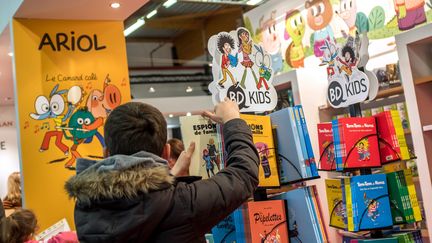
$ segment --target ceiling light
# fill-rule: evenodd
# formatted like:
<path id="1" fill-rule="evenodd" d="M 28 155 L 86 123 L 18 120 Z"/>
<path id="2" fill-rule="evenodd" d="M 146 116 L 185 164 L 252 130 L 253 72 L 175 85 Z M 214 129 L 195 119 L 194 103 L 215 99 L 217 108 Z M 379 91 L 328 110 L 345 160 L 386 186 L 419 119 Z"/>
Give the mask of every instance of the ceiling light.
<path id="1" fill-rule="evenodd" d="M 153 93 L 155 92 L 155 89 L 152 87 L 150 87 L 148 92 Z"/>
<path id="2" fill-rule="evenodd" d="M 166 8 L 168 8 L 175 4 L 177 1 L 178 0 L 168 0 L 162 5 Z"/>
<path id="3" fill-rule="evenodd" d="M 192 115 L 191 112 L 187 112 L 186 115 L 187 116 L 191 116 Z"/>
<path id="4" fill-rule="evenodd" d="M 130 26 L 126 29 L 124 31 L 124 35 L 127 36 L 145 24 L 144 18 L 142 17 L 143 18 L 139 18 L 134 24 Z"/>
<path id="5" fill-rule="evenodd" d="M 147 14 L 146 18 L 149 19 L 153 17 L 153 16 L 157 14 L 157 9 L 154 10 Z"/>
<path id="6" fill-rule="evenodd" d="M 256 5 L 262 2 L 264 0 L 250 0 L 245 3 L 248 5 Z"/>
<path id="7" fill-rule="evenodd" d="M 12 57 L 13 56 L 13 52 L 9 52 L 8 55 L 8 56 Z"/>
<path id="8" fill-rule="evenodd" d="M 120 3 L 116 2 L 114 2 L 110 4 L 110 7 L 116 9 L 120 7 Z"/>
<path id="9" fill-rule="evenodd" d="M 169 118 L 173 118 L 175 116 L 173 114 L 169 114 Z"/>
<path id="10" fill-rule="evenodd" d="M 186 89 L 186 92 L 189 93 L 193 91 L 193 88 L 190 86 L 189 85 Z"/>

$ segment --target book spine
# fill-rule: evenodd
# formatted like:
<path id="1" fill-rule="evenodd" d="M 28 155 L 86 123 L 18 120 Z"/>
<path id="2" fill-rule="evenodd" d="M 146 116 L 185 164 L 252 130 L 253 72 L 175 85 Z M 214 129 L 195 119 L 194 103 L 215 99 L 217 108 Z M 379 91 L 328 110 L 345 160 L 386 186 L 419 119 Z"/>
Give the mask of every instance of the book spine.
<path id="1" fill-rule="evenodd" d="M 313 218 L 312 218 L 315 223 L 317 235 L 317 239 L 319 239 L 319 242 L 317 243 L 321 243 L 324 242 L 323 237 L 323 230 L 321 225 L 322 223 L 319 218 L 319 214 L 317 205 L 314 199 L 313 193 L 312 191 L 312 187 L 307 187 L 305 189 L 308 195 L 311 206 Z"/>
<path id="2" fill-rule="evenodd" d="M 317 219 L 316 219 L 313 205 L 311 201 L 311 197 L 309 193 L 308 188 L 304 188 L 300 190 L 303 190 L 306 201 L 305 199 L 308 208 L 309 216 L 313 225 L 312 226 L 314 230 L 315 236 L 316 239 L 320 239 L 319 227 L 317 225 Z"/>
<path id="3" fill-rule="evenodd" d="M 406 181 L 408 191 L 410 200 L 411 206 L 413 210 L 414 220 L 417 222 L 422 220 L 421 212 L 420 210 L 419 203 L 418 203 L 416 191 L 412 176 L 411 170 L 408 169 L 403 171 Z"/>
<path id="4" fill-rule="evenodd" d="M 404 219 L 405 224 L 406 223 L 410 223 L 410 218 L 408 208 L 408 204 L 407 198 L 405 192 L 403 183 L 402 183 L 400 174 L 397 172 L 395 172 L 396 180 L 399 192 L 400 199 L 402 202 L 402 207 Z"/>
<path id="5" fill-rule="evenodd" d="M 311 170 L 311 173 L 313 177 L 319 176 L 317 168 L 313 151 L 309 133 L 308 134 L 308 130 L 306 120 L 305 118 L 303 109 L 301 105 L 297 106 L 299 111 L 300 119 L 302 127 L 304 138 L 307 152 Z"/>
<path id="6" fill-rule="evenodd" d="M 307 169 L 305 161 L 305 157 L 303 156 L 303 152 L 302 152 L 300 139 L 297 131 L 298 131 L 296 123 L 294 108 L 293 107 L 289 107 L 291 108 L 288 108 L 289 115 L 291 122 L 290 122 L 292 129 L 294 140 L 294 141 L 299 159 L 300 166 L 303 179 L 307 178 L 308 177 L 307 173 Z"/>
<path id="7" fill-rule="evenodd" d="M 405 218 L 403 209 L 402 196 L 399 194 L 401 194 L 397 180 L 395 171 L 391 173 L 386 174 L 389 195 L 389 199 L 391 204 L 391 208 L 392 214 L 393 224 L 398 224 L 405 223 Z"/>
<path id="8" fill-rule="evenodd" d="M 404 172 L 403 170 L 399 171 L 398 172 L 403 190 L 403 194 L 406 202 L 407 220 L 408 223 L 414 223 L 415 221 L 413 209 L 411 203 L 410 197 Z"/>
<path id="9" fill-rule="evenodd" d="M 350 178 L 344 178 L 345 191 L 346 205 L 347 219 L 348 231 L 354 231 L 354 226 L 353 209 L 352 198 L 351 187 Z"/>
<path id="10" fill-rule="evenodd" d="M 402 160 L 409 160 L 410 158 L 409 152 L 405 136 L 404 129 L 403 129 L 401 120 L 398 112 L 396 111 L 391 111 L 391 115 L 395 132 L 396 139 L 399 146 L 400 158 Z"/>
<path id="11" fill-rule="evenodd" d="M 340 166 L 342 158 L 341 149 L 339 138 L 338 120 L 336 119 L 332 121 L 332 128 L 334 141 L 335 159 L 335 166 L 337 171 L 344 169 L 340 167 Z"/>
<path id="12" fill-rule="evenodd" d="M 345 179 L 340 179 L 341 184 L 342 198 L 342 209 L 344 213 L 343 212 L 344 229 L 346 232 L 348 229 L 348 223 L 347 206 L 346 194 L 345 185 Z"/>
<path id="13" fill-rule="evenodd" d="M 294 107 L 295 120 L 297 128 L 297 132 L 300 139 L 301 148 L 303 156 L 305 159 L 306 168 L 307 176 L 308 178 L 313 176 L 312 175 L 310 163 L 307 152 L 306 147 L 303 131 L 298 107 Z"/>

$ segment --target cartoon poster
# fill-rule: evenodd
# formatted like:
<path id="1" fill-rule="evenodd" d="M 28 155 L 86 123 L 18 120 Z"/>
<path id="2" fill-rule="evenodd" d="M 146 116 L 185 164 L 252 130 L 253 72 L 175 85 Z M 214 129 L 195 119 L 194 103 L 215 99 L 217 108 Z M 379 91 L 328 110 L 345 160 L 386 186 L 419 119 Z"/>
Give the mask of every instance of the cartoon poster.
<path id="1" fill-rule="evenodd" d="M 262 112 L 272 110 L 276 107 L 277 101 L 277 93 L 272 83 L 274 74 L 272 67 L 272 56 L 264 50 L 262 46 L 257 44 L 252 40 L 250 32 L 244 28 L 239 28 L 229 33 L 225 32 L 220 33 L 211 37 L 208 42 L 208 49 L 213 59 L 212 64 L 212 72 L 214 80 L 210 83 L 209 87 L 215 104 L 221 101 L 226 97 L 237 102 L 242 112 Z"/>
<path id="2" fill-rule="evenodd" d="M 383 0 L 379 1 L 367 0 L 314 0 L 302 1 L 298 0 L 271 0 L 244 14 L 244 24 L 251 34 L 251 38 L 262 46 L 272 56 L 272 67 L 275 73 L 284 72 L 297 68 L 306 67 L 315 67 L 320 63 L 323 53 L 320 47 L 325 44 L 325 40 L 329 41 L 342 42 L 349 36 L 355 36 L 356 32 L 363 33 L 367 32 L 369 37 L 372 41 L 370 50 L 372 55 L 383 52 L 390 51 L 394 46 L 394 36 L 403 31 L 409 30 L 432 20 L 432 0 Z M 397 56 L 393 61 L 397 63 Z"/>
<path id="3" fill-rule="evenodd" d="M 83 157 L 97 159 L 102 158 L 105 145 L 103 134 L 103 125 L 110 112 L 117 106 L 130 100 L 130 89 L 129 85 L 125 43 L 122 22 L 82 21 L 33 20 L 15 19 L 13 25 L 16 96 L 21 149 L 21 162 L 24 181 L 24 206 L 35 211 L 41 230 L 64 218 L 73 226 L 73 201 L 69 200 L 64 190 L 64 182 L 71 176 L 75 174 L 76 160 Z"/>

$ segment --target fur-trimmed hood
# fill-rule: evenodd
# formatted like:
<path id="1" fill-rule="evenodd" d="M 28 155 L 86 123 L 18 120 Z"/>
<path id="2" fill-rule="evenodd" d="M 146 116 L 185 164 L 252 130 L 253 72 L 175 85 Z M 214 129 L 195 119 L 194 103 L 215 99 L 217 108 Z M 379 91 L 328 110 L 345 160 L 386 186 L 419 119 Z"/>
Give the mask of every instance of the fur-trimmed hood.
<path id="1" fill-rule="evenodd" d="M 100 161 L 96 161 L 85 159 L 79 159 L 77 162 L 77 168 L 76 175 L 72 177 L 66 182 L 65 188 L 70 198 L 76 198 L 80 204 L 90 204 L 91 202 L 106 199 L 115 199 L 126 198 L 131 199 L 135 197 L 140 193 L 146 193 L 153 191 L 165 189 L 174 184 L 174 178 L 169 172 L 167 161 L 153 154 L 146 152 L 140 152 L 130 156 L 122 155 L 116 155 Z"/>

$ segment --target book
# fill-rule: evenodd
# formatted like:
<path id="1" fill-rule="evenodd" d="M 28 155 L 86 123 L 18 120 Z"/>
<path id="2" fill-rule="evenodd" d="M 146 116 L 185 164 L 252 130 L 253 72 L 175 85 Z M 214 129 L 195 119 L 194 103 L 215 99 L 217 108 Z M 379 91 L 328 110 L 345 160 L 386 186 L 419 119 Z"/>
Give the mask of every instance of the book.
<path id="1" fill-rule="evenodd" d="M 348 168 L 352 169 L 355 168 L 364 168 L 379 167 L 381 164 L 375 118 L 371 117 L 361 118 L 363 117 L 354 117 L 350 118 L 342 118 L 334 121 L 333 134 L 335 143 L 336 155 L 336 170 L 341 171 Z"/>
<path id="2" fill-rule="evenodd" d="M 398 243 L 398 239 L 394 237 L 389 237 L 391 238 L 375 239 L 360 239 L 359 238 L 358 243 Z"/>
<path id="3" fill-rule="evenodd" d="M 190 144 L 191 142 L 195 142 L 195 151 L 192 156 L 190 168 L 190 175 L 195 176 L 201 176 L 204 180 L 218 173 L 223 167 L 223 148 L 221 148 L 221 143 L 220 138 L 217 133 L 217 124 L 199 115 L 194 116 L 188 116 L 180 117 L 180 127 L 184 144 Z"/>
<path id="4" fill-rule="evenodd" d="M 342 197 L 341 180 L 339 179 L 326 179 L 325 181 L 326 187 L 326 191 L 330 221 L 330 226 L 342 229 L 345 229 L 346 227 L 344 220 L 344 211 Z"/>
<path id="5" fill-rule="evenodd" d="M 377 107 L 375 108 L 371 108 L 371 115 L 373 116 L 384 111 L 384 108 L 382 107 Z"/>
<path id="6" fill-rule="evenodd" d="M 403 129 L 410 129 L 409 121 L 406 104 L 405 102 L 399 102 L 401 103 L 397 103 L 396 106 L 401 120 Z"/>
<path id="7" fill-rule="evenodd" d="M 314 154 L 312 147 L 312 143 L 311 142 L 310 137 L 307 126 L 306 120 L 303 109 L 302 105 L 298 105 L 294 107 L 298 112 L 299 116 L 300 117 L 295 119 L 299 119 L 301 124 L 302 132 L 304 139 L 306 151 L 308 156 L 307 156 L 310 169 L 311 173 L 311 177 L 315 177 L 319 176 Z"/>
<path id="8" fill-rule="evenodd" d="M 246 229 L 246 238 L 251 240 L 246 242 L 255 243 L 270 242 L 274 242 L 289 243 L 286 208 L 286 204 L 284 200 L 269 200 L 265 201 L 250 202 L 246 203 L 247 205 L 247 214 L 249 229 Z"/>
<path id="9" fill-rule="evenodd" d="M 293 243 L 309 242 L 320 243 L 324 242 L 324 241 L 321 235 L 318 231 L 320 229 L 316 220 L 313 216 L 314 212 L 312 208 L 314 206 L 310 204 L 310 195 L 307 190 L 307 188 L 300 188 L 276 196 L 272 199 L 281 199 L 286 200 L 288 209 L 288 225 L 290 242 Z M 315 213 L 319 213 L 319 211 L 315 211 Z"/>
<path id="10" fill-rule="evenodd" d="M 247 238 L 246 240 L 245 223 L 245 216 L 246 206 L 244 203 L 243 205 L 236 209 L 232 214 L 234 218 L 234 220 L 235 230 L 237 243 L 246 243 Z"/>
<path id="11" fill-rule="evenodd" d="M 413 214 L 410 202 L 408 201 L 409 204 L 407 206 L 406 194 L 403 188 L 402 189 L 403 185 L 397 172 L 394 172 L 386 174 L 387 178 L 388 190 L 392 217 L 394 225 L 401 224 L 412 223 L 410 219 L 411 215 Z M 408 208 L 412 211 L 410 213 Z"/>
<path id="12" fill-rule="evenodd" d="M 416 188 L 413 181 L 411 169 L 407 169 L 403 171 L 406 183 L 410 201 L 413 212 L 414 221 L 417 222 L 422 220 L 422 216 L 419 204 L 417 197 Z"/>
<path id="13" fill-rule="evenodd" d="M 351 196 L 347 192 L 345 201 L 352 200 L 353 216 L 354 232 L 366 230 L 389 227 L 393 225 L 387 186 L 387 179 L 385 174 L 373 174 L 369 175 L 356 176 L 349 178 L 345 178 L 345 187 L 348 187 L 351 192 Z M 347 202 L 347 211 L 349 206 Z M 346 216 L 350 218 L 350 215 Z"/>
<path id="14" fill-rule="evenodd" d="M 34 237 L 38 241 L 43 241 L 43 242 L 47 241 L 58 234 L 62 232 L 67 232 L 71 231 L 70 227 L 66 219 L 64 217 L 63 219 L 57 222 Z"/>
<path id="15" fill-rule="evenodd" d="M 312 173 L 310 163 L 309 155 L 307 151 L 304 133 L 303 131 L 302 124 L 300 118 L 299 111 L 297 107 L 294 107 L 293 109 L 294 115 L 297 131 L 299 138 L 300 142 L 300 146 L 304 159 L 305 157 L 306 169 L 307 177 L 312 177 Z"/>
<path id="16" fill-rule="evenodd" d="M 377 125 L 377 129 L 379 136 L 379 143 L 381 159 L 381 163 L 383 164 L 399 160 L 406 160 L 410 159 L 410 157 L 404 133 L 398 112 L 394 110 L 390 110 L 379 113 L 374 116 L 376 119 Z"/>
<path id="17" fill-rule="evenodd" d="M 327 242 L 328 239 L 326 230 L 324 226 L 324 222 L 322 218 L 322 214 L 316 186 L 308 186 L 310 187 L 306 187 L 306 191 L 307 191 L 310 197 L 312 212 L 318 227 L 317 229 L 318 231 L 317 232 L 322 240 L 324 241 L 322 242 Z"/>
<path id="18" fill-rule="evenodd" d="M 236 232 L 234 220 L 234 214 L 232 213 L 223 220 L 213 227 L 212 230 L 213 239 L 215 243 L 235 243 L 236 241 Z"/>
<path id="19" fill-rule="evenodd" d="M 285 184 L 309 178 L 306 172 L 306 160 L 300 147 L 301 145 L 299 135 L 297 131 L 297 126 L 295 120 L 294 111 L 292 107 L 289 107 L 270 114 L 271 122 L 275 127 L 278 147 L 277 151 L 280 162 L 280 181 Z"/>
<path id="20" fill-rule="evenodd" d="M 320 158 L 319 162 L 319 166 L 321 170 L 328 170 L 326 171 L 334 170 L 336 169 L 335 158 L 335 150 L 333 141 L 333 137 L 332 124 L 330 123 L 319 123 L 321 124 L 317 124 L 318 135 L 319 147 Z"/>
<path id="21" fill-rule="evenodd" d="M 273 134 L 271 121 L 269 116 L 249 115 L 241 114 L 241 118 L 247 123 L 250 128 L 252 132 L 253 137 L 253 141 L 256 147 L 260 157 L 259 176 L 259 187 L 275 187 L 280 185 L 279 175 L 277 167 L 276 150 L 273 139 Z"/>

